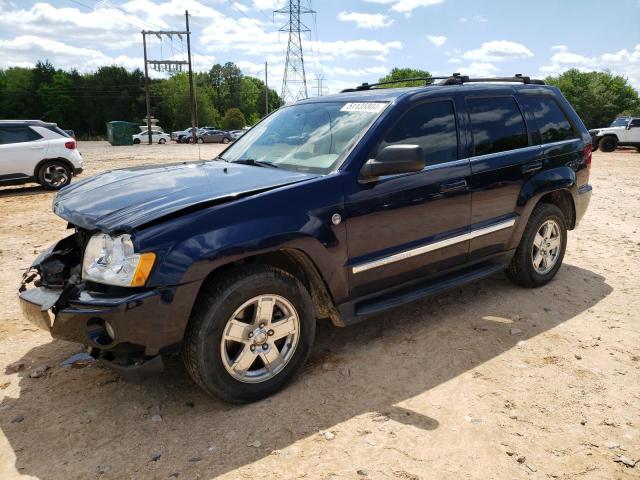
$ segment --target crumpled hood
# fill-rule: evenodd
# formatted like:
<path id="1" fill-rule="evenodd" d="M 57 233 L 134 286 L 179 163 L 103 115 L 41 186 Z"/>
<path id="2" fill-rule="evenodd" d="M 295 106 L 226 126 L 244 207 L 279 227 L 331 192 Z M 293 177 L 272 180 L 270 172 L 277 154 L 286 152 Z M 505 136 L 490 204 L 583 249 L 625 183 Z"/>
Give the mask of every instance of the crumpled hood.
<path id="1" fill-rule="evenodd" d="M 53 212 L 76 226 L 90 230 L 98 229 L 106 232 L 127 231 L 175 212 L 201 204 L 227 201 L 281 186 L 313 178 L 317 175 L 270 168 L 228 163 L 219 160 L 168 165 L 139 167 L 108 171 L 71 185 L 61 190 L 53 201 Z"/>

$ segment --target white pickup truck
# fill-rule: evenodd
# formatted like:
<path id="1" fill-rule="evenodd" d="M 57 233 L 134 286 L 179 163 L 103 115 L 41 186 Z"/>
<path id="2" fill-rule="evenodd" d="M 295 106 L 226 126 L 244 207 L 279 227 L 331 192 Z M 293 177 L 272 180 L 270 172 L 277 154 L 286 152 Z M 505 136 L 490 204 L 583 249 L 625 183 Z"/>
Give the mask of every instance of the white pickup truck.
<path id="1" fill-rule="evenodd" d="M 599 149 L 604 152 L 611 152 L 620 146 L 625 146 L 636 147 L 637 152 L 640 152 L 640 117 L 618 117 L 613 121 L 609 127 L 589 130 L 592 137 L 593 146 L 593 150 Z"/>

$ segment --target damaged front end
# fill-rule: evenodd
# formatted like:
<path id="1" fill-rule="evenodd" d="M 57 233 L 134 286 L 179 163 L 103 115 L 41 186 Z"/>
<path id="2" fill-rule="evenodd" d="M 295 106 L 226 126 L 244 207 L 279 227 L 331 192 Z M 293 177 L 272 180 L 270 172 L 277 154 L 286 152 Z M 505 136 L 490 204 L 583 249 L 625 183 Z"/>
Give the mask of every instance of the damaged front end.
<path id="1" fill-rule="evenodd" d="M 22 277 L 22 281 L 19 290 L 21 308 L 26 319 L 39 328 L 50 331 L 56 314 L 61 305 L 65 305 L 66 301 L 73 296 L 78 296 L 81 286 L 80 278 L 82 254 L 82 236 L 76 232 L 53 245 L 39 255 Z"/>
<path id="2" fill-rule="evenodd" d="M 173 353 L 181 340 L 186 322 L 167 322 L 167 316 L 175 318 L 193 298 L 195 288 L 190 286 L 158 288 L 116 288 L 83 281 L 81 277 L 83 253 L 91 234 L 78 228 L 75 233 L 63 239 L 39 255 L 23 276 L 19 291 L 20 305 L 25 318 L 38 328 L 46 330 L 55 338 L 80 343 L 88 347 L 89 353 L 130 380 L 135 381 L 162 370 L 161 353 Z"/>

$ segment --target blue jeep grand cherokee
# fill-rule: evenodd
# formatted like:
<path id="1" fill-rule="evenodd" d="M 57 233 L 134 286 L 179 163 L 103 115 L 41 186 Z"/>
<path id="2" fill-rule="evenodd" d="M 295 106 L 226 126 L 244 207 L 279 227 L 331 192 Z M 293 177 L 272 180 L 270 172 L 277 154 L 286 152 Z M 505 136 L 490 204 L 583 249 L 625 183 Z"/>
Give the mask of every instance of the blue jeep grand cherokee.
<path id="1" fill-rule="evenodd" d="M 56 337 L 86 344 L 94 355 L 129 376 L 161 366 L 161 355 L 181 351 L 189 374 L 205 391 L 232 402 L 249 402 L 278 391 L 300 371 L 313 345 L 316 318 L 328 318 L 337 326 L 345 326 L 397 306 L 504 270 L 516 284 L 534 288 L 550 282 L 562 264 L 569 230 L 574 229 L 586 210 L 590 196 L 591 137 L 579 117 L 557 89 L 522 76 L 499 79 L 473 79 L 456 75 L 424 87 L 392 89 L 366 84 L 339 94 L 305 100 L 275 111 L 212 161 L 108 171 L 63 189 L 53 201 L 53 210 L 75 231 L 40 255 L 25 276 L 19 294 L 26 317 Z"/>

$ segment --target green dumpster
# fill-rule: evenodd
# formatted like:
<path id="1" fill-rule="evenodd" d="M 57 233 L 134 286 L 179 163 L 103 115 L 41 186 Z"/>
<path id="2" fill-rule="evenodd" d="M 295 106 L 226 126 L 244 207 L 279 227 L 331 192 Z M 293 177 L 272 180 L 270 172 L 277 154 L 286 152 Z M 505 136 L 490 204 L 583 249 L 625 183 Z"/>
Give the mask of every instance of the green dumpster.
<path id="1" fill-rule="evenodd" d="M 137 123 L 122 121 L 111 121 L 106 123 L 107 129 L 107 138 L 110 144 L 114 146 L 132 145 L 132 135 L 140 132 Z"/>

